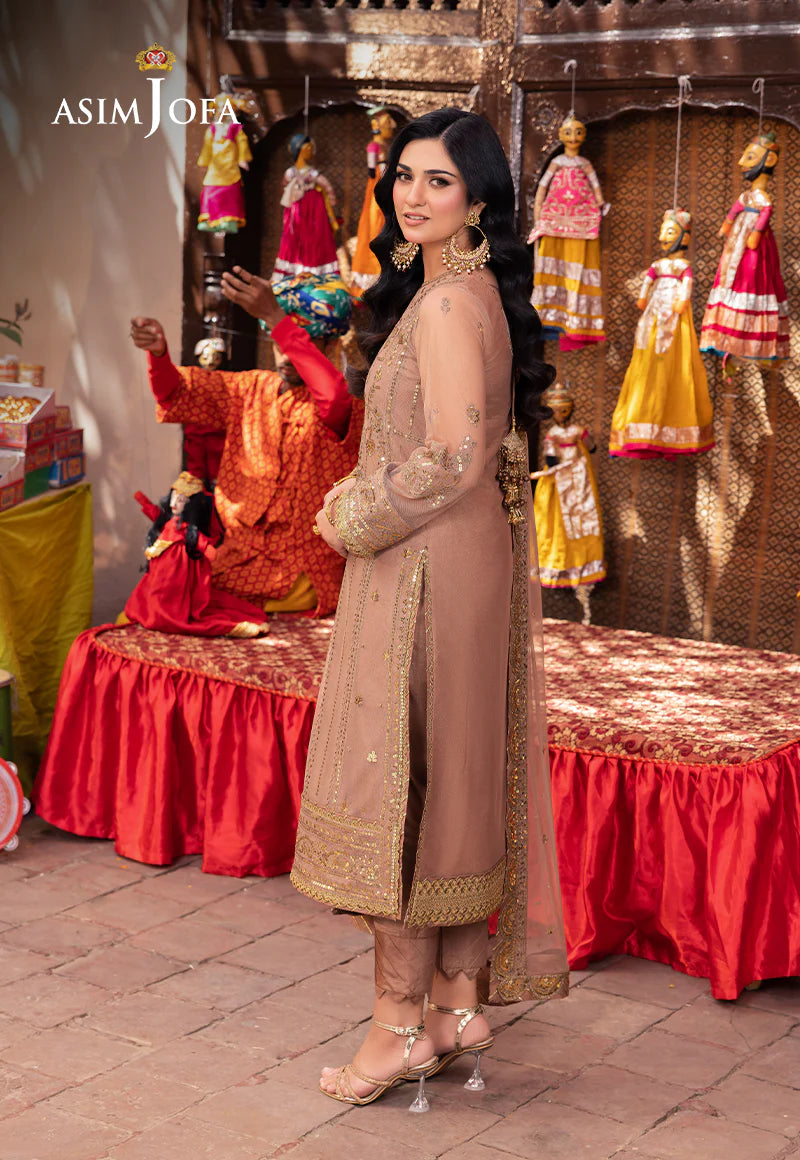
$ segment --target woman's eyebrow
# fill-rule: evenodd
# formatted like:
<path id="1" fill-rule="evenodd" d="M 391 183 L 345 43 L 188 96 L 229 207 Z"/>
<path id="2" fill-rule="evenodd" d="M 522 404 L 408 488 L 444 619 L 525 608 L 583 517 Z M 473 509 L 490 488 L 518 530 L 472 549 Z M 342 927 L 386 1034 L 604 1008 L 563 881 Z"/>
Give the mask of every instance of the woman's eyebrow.
<path id="1" fill-rule="evenodd" d="M 442 169 L 430 169 L 423 171 L 425 175 L 438 175 L 443 174 L 456 178 L 457 175 L 449 171 Z M 402 163 L 398 163 L 397 168 L 410 173 L 412 171 L 410 167 Z"/>

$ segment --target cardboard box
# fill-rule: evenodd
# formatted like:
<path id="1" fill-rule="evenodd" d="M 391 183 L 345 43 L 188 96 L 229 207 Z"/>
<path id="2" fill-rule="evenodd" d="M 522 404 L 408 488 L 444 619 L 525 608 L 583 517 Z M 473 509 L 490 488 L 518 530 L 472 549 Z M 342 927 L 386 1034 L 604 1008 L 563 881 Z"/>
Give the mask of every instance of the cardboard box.
<path id="1" fill-rule="evenodd" d="M 60 432 L 57 429 L 54 440 L 54 459 L 63 459 L 73 455 L 80 454 L 83 450 L 83 429 L 72 429 Z"/>
<path id="2" fill-rule="evenodd" d="M 85 456 L 82 452 L 79 454 L 55 460 L 50 468 L 49 477 L 49 487 L 54 488 L 66 487 L 79 481 L 85 476 Z"/>
<path id="3" fill-rule="evenodd" d="M 23 397 L 27 396 L 39 399 L 39 404 L 29 419 L 24 423 L 0 421 L 0 446 L 19 448 L 25 448 L 30 443 L 37 443 L 45 440 L 54 434 L 56 421 L 54 391 L 35 387 L 25 383 L 1 383 L 0 388 L 0 398 L 7 396 Z"/>
<path id="4" fill-rule="evenodd" d="M 24 499 L 27 500 L 42 494 L 48 491 L 51 466 L 42 466 L 26 473 L 24 484 Z"/>
<path id="5" fill-rule="evenodd" d="M 25 467 L 25 457 L 23 453 L 14 451 L 0 450 L 0 512 L 4 511 L 23 501 L 24 495 Z"/>
<path id="6" fill-rule="evenodd" d="M 55 431 L 58 432 L 71 430 L 73 426 L 70 407 L 67 405 L 59 405 L 57 404 L 55 408 L 56 423 L 55 424 Z"/>
<path id="7" fill-rule="evenodd" d="M 49 468 L 55 460 L 54 447 L 54 436 L 47 439 L 27 446 L 24 452 L 25 464 L 25 475 L 42 468 Z"/>

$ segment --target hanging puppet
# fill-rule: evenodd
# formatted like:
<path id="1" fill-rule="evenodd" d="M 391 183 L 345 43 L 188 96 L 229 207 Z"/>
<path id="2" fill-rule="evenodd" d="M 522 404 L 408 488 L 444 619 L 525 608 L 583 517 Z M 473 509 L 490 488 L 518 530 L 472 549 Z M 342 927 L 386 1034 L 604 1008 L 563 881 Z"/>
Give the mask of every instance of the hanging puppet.
<path id="1" fill-rule="evenodd" d="M 197 229 L 210 232 L 237 233 L 246 223 L 241 170 L 248 170 L 252 155 L 247 137 L 241 123 L 230 120 L 230 109 L 241 107 L 242 102 L 230 94 L 220 93 L 214 99 L 215 119 L 207 128 L 198 164 L 207 168 L 202 188 Z"/>
<path id="2" fill-rule="evenodd" d="M 272 278 L 273 284 L 292 277 L 309 274 L 322 279 L 341 278 L 335 235 L 339 223 L 334 213 L 336 202 L 334 191 L 328 179 L 311 165 L 315 150 L 313 139 L 302 133 L 291 136 L 288 148 L 293 164 L 284 173 L 282 198 L 283 216 L 281 240 Z"/>
<path id="3" fill-rule="evenodd" d="M 712 410 L 705 368 L 700 354 L 691 311 L 692 269 L 685 255 L 690 242 L 691 216 L 686 210 L 666 210 L 658 236 L 664 256 L 653 263 L 647 271 L 637 304 L 642 313 L 636 330 L 634 350 L 611 422 L 610 455 L 645 458 L 704 452 L 713 447 Z"/>
<path id="4" fill-rule="evenodd" d="M 528 238 L 528 243 L 535 243 L 533 303 L 543 324 L 545 338 L 559 338 L 561 350 L 574 350 L 605 339 L 603 309 L 599 231 L 604 210 L 603 195 L 593 165 L 579 153 L 586 137 L 586 126 L 570 111 L 558 133 L 565 150 L 551 161 L 538 186 L 534 207 L 534 227 Z"/>
<path id="5" fill-rule="evenodd" d="M 749 142 L 738 163 L 749 186 L 739 197 L 728 213 L 719 232 L 725 243 L 702 323 L 700 350 L 741 358 L 772 361 L 787 358 L 789 354 L 788 308 L 776 242 L 771 228 L 772 202 L 767 187 L 780 155 L 774 132 L 761 132 Z"/>
<path id="6" fill-rule="evenodd" d="M 374 189 L 384 170 L 387 152 L 396 126 L 395 121 L 386 107 L 378 106 L 368 110 L 371 120 L 372 139 L 367 146 L 367 183 L 358 227 L 356 247 L 352 262 L 350 293 L 357 298 L 378 279 L 380 264 L 370 248 L 370 244 L 380 231 L 384 222 L 384 217 L 375 200 Z"/>
<path id="7" fill-rule="evenodd" d="M 571 421 L 574 409 L 574 397 L 562 384 L 557 383 L 543 394 L 542 401 L 553 411 L 553 423 L 546 432 L 544 443 L 545 470 L 531 474 L 537 481 L 534 497 L 534 512 L 541 584 L 546 588 L 573 588 L 584 612 L 584 624 L 589 622 L 589 597 L 594 585 L 606 577 L 602 525 L 596 480 L 590 454 L 596 446 L 587 429 Z"/>
<path id="8" fill-rule="evenodd" d="M 125 605 L 126 620 L 158 631 L 203 636 L 255 637 L 270 631 L 261 609 L 238 597 L 212 589 L 211 566 L 216 549 L 207 535 L 211 516 L 211 499 L 200 480 L 185 471 L 174 482 L 169 496 L 156 506 L 139 491 L 135 496 L 143 511 L 153 522 L 147 537 L 147 569 Z"/>

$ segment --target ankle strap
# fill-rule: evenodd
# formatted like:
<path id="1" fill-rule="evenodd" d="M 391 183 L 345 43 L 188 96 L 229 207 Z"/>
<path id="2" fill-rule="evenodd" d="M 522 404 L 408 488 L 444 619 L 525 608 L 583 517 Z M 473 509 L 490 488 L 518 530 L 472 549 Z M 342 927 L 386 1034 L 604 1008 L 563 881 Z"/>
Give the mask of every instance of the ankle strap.
<path id="1" fill-rule="evenodd" d="M 428 1009 L 459 1016 L 475 1016 L 483 1013 L 483 1006 L 479 1004 L 473 1007 L 457 1009 L 435 1003 L 429 999 L 427 1006 Z"/>
<path id="2" fill-rule="evenodd" d="M 375 1026 L 401 1036 L 407 1036 L 403 1054 L 403 1072 L 407 1072 L 410 1064 L 410 1054 L 416 1041 L 428 1039 L 423 1023 L 413 1027 L 406 1027 L 391 1025 L 373 1018 L 372 1022 Z"/>
<path id="3" fill-rule="evenodd" d="M 437 1004 L 429 999 L 428 1004 L 428 1009 L 461 1017 L 456 1029 L 455 1042 L 455 1047 L 456 1051 L 461 1051 L 461 1037 L 464 1030 L 475 1016 L 483 1014 L 483 1007 L 479 1004 L 473 1007 L 457 1009 L 442 1005 Z"/>
<path id="4" fill-rule="evenodd" d="M 372 1022 L 375 1026 L 401 1036 L 413 1037 L 419 1039 L 426 1039 L 427 1035 L 423 1024 L 412 1027 L 405 1027 L 388 1024 L 373 1018 Z"/>

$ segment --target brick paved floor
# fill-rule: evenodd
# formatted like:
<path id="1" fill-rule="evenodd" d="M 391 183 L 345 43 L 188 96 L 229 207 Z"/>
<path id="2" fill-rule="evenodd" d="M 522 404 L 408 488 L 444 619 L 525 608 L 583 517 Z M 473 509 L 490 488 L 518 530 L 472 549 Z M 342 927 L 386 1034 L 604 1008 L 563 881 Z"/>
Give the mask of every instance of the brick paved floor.
<path id="1" fill-rule="evenodd" d="M 617 957 L 575 975 L 569 1000 L 495 1010 L 496 1046 L 485 1064 L 486 1091 L 474 1094 L 464 1091 L 467 1063 L 430 1082 L 431 1114 L 410 1117 L 411 1087 L 397 1089 L 370 1108 L 346 1108 L 315 1091 L 320 1066 L 350 1059 L 370 1012 L 372 963 L 367 940 L 349 924 L 294 893 L 286 878 L 241 880 L 203 875 L 196 857 L 164 870 L 119 859 L 111 843 L 74 838 L 29 817 L 24 823 L 18 852 L 0 855 L 0 1159 L 5 1160 L 337 1160 L 434 1160 L 577 1160 L 780 1160 L 800 1156 L 800 979 L 774 982 L 732 1004 L 713 1001 L 706 983 L 644 961 Z"/>

